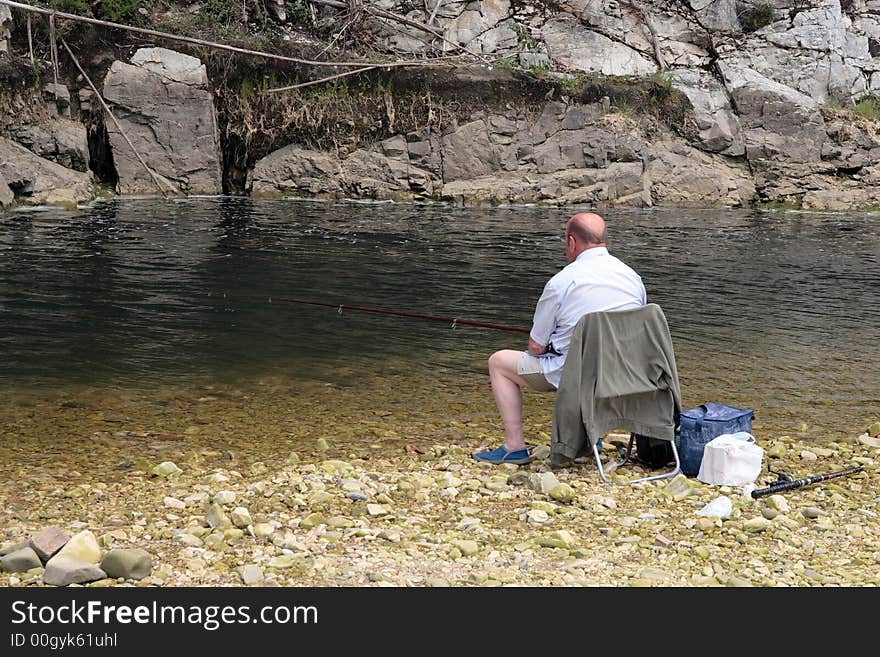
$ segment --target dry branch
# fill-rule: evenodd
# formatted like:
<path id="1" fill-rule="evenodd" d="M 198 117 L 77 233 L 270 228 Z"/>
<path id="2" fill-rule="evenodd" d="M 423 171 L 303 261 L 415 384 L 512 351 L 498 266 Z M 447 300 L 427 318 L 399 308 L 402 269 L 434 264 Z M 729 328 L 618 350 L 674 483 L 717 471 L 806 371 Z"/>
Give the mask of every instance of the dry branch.
<path id="1" fill-rule="evenodd" d="M 56 18 L 102 26 L 132 32 L 149 36 L 248 55 L 309 66 L 354 67 L 362 68 L 376 66 L 375 62 L 353 61 L 318 61 L 292 57 L 237 47 L 210 41 L 116 23 L 46 9 L 8 0 L 0 0 L 1 4 L 26 11 L 50 16 L 54 15 Z M 424 60 L 398 60 L 380 65 L 384 67 L 401 67 L 431 63 Z M 332 6 L 347 7 L 344 3 L 334 2 Z M 333 0 L 321 0 L 326 4 Z"/>
<path id="2" fill-rule="evenodd" d="M 416 28 L 433 36 L 452 46 L 452 47 L 480 60 L 487 65 L 491 65 L 491 62 L 480 55 L 471 51 L 464 47 L 447 39 L 441 34 L 428 25 L 424 23 L 375 7 L 369 6 L 365 6 L 362 10 L 375 16 L 384 18 Z M 342 9 L 348 9 L 349 5 L 339 0 L 309 0 L 311 2 Z"/>

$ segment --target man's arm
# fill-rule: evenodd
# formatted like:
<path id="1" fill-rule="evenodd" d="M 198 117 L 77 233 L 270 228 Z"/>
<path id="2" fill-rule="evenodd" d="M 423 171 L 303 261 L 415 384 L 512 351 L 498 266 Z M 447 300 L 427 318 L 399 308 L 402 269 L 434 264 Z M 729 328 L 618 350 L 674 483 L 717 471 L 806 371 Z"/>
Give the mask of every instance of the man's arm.
<path id="1" fill-rule="evenodd" d="M 545 286 L 541 296 L 537 302 L 528 343 L 528 352 L 536 356 L 546 353 L 550 342 L 550 337 L 556 325 L 556 319 L 560 305 L 560 295 L 552 278 Z"/>
<path id="2" fill-rule="evenodd" d="M 528 352 L 534 355 L 538 356 L 543 354 L 547 352 L 547 345 L 541 345 L 533 339 L 534 338 L 529 337 L 528 344 Z"/>

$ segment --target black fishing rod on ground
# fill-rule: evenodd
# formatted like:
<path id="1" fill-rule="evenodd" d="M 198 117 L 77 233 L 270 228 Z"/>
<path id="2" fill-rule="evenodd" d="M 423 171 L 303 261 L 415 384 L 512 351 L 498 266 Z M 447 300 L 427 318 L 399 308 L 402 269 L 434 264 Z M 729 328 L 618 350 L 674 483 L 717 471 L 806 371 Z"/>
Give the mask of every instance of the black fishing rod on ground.
<path id="1" fill-rule="evenodd" d="M 776 483 L 766 488 L 751 491 L 751 497 L 755 499 L 771 494 L 775 493 L 799 488 L 830 479 L 856 473 L 863 470 L 865 466 L 857 466 L 821 475 L 814 475 L 799 479 L 792 479 L 791 475 L 784 473 L 769 472 L 779 475 Z"/>
<path id="2" fill-rule="evenodd" d="M 284 296 L 270 296 L 266 297 L 251 295 L 234 295 L 223 293 L 221 298 L 238 300 L 276 302 L 302 304 L 321 306 L 335 308 L 340 313 L 345 310 L 382 314 L 437 321 L 451 322 L 452 329 L 459 325 L 464 325 L 529 334 L 529 329 L 488 322 L 483 322 L 452 317 L 438 316 L 427 314 L 381 308 L 369 307 L 293 298 Z"/>

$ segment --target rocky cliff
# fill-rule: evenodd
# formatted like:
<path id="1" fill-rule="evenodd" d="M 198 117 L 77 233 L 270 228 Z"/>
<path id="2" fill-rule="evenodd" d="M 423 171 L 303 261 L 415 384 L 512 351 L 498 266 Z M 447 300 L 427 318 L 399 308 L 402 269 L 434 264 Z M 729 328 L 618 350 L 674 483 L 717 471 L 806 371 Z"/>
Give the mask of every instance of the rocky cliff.
<path id="1" fill-rule="evenodd" d="M 409 122 L 394 114 L 395 73 L 380 69 L 355 93 L 370 96 L 364 85 L 376 84 L 375 104 L 349 104 L 353 115 L 311 124 L 313 132 L 267 129 L 281 111 L 278 104 L 251 111 L 248 124 L 228 108 L 235 82 L 215 64 L 161 48 L 146 48 L 106 66 L 102 90 L 123 128 L 105 119 L 115 184 L 119 193 L 155 193 L 157 184 L 185 193 L 232 192 L 237 184 L 256 196 L 285 195 L 409 199 L 444 199 L 466 204 L 527 202 L 636 205 L 738 205 L 776 203 L 811 209 L 842 210 L 880 206 L 880 144 L 876 132 L 880 103 L 873 95 L 880 87 L 880 1 L 842 0 L 489 0 L 378 0 L 359 12 L 332 0 L 314 0 L 315 25 L 346 25 L 373 48 L 395 56 L 457 54 L 473 63 L 436 76 L 422 75 L 421 98 L 455 111 L 439 111 L 412 95 Z M 0 117 L 0 135 L 70 171 L 100 166 L 100 140 L 90 139 L 88 157 L 76 119 L 96 110 L 81 79 L 74 82 L 73 120 L 64 114 L 65 89 L 44 87 L 43 96 L 54 111 L 36 123 Z M 284 112 L 308 117 L 315 96 L 293 96 Z M 27 184 L 1 185 L 0 202 L 12 192 L 22 201 L 43 202 L 44 196 L 23 194 Z M 279 25 L 291 20 L 276 1 L 271 14 Z M 150 176 L 122 135 L 123 131 L 154 173 Z M 241 168 L 241 183 L 230 183 L 230 168 Z M 226 85 L 215 110 L 216 86 Z"/>

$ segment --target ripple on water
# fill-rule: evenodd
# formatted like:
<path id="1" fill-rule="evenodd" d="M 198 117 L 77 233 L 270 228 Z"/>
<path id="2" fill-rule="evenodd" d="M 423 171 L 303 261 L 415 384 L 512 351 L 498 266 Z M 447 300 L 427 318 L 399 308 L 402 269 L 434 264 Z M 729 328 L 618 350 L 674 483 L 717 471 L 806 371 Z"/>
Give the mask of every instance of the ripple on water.
<path id="1" fill-rule="evenodd" d="M 405 310 L 526 327 L 545 280 L 564 264 L 559 236 L 570 210 L 562 208 L 461 209 L 449 207 L 261 201 L 220 197 L 185 200 L 144 199 L 103 202 L 75 212 L 47 209 L 7 213 L 0 218 L 0 386 L 9 390 L 68 391 L 85 384 L 108 392 L 107 407 L 120 403 L 111 391 L 175 385 L 223 385 L 273 376 L 329 384 L 320 407 L 338 410 L 339 389 L 360 389 L 370 380 L 384 392 L 346 400 L 362 414 L 404 398 L 415 408 L 429 408 L 440 384 L 458 391 L 469 407 L 495 417 L 486 381 L 485 357 L 497 348 L 522 346 L 523 335 L 369 314 L 279 302 L 281 296 Z M 806 422 L 810 439 L 850 435 L 880 415 L 880 307 L 879 290 L 880 216 L 757 212 L 745 210 L 652 210 L 609 210 L 610 249 L 643 275 L 650 300 L 664 307 L 673 334 L 685 407 L 712 400 L 756 409 L 755 430 L 790 432 Z M 552 398 L 538 396 L 540 417 L 546 418 Z M 121 415 L 134 413 L 127 402 Z"/>

